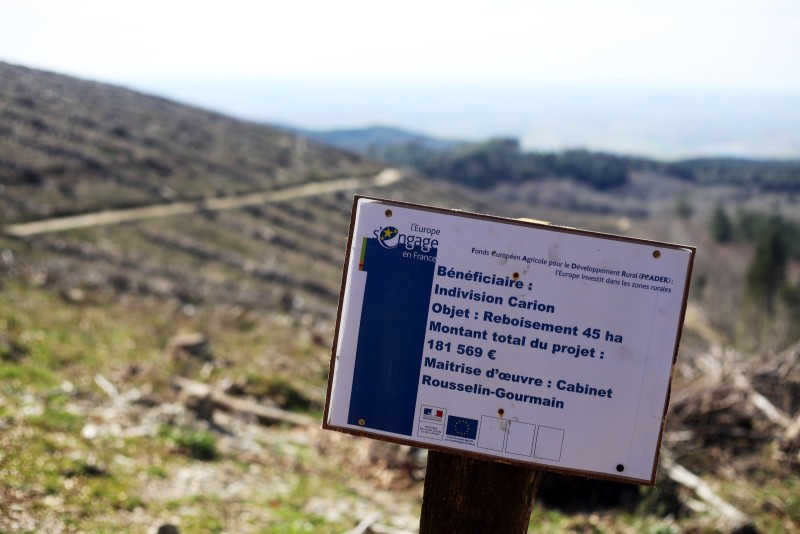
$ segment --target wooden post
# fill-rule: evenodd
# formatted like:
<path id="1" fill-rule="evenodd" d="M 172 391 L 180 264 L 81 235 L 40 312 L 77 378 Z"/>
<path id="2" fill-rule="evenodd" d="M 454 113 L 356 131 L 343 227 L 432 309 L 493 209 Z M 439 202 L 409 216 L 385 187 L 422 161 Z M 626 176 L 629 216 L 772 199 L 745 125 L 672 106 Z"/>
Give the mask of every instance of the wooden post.
<path id="1" fill-rule="evenodd" d="M 540 469 L 519 467 L 495 462 L 483 461 L 429 450 L 420 523 L 420 534 L 488 532 L 521 533 L 527 532 L 534 501 L 543 473 Z"/>

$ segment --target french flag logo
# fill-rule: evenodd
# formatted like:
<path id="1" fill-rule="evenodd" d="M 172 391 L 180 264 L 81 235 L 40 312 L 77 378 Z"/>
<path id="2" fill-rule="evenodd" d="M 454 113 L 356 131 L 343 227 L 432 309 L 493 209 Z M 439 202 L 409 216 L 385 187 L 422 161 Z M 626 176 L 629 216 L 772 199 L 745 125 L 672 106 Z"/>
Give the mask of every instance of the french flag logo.
<path id="1" fill-rule="evenodd" d="M 425 419 L 430 421 L 433 420 L 443 421 L 445 411 L 446 410 L 434 407 L 424 406 L 422 408 L 422 415 Z"/>

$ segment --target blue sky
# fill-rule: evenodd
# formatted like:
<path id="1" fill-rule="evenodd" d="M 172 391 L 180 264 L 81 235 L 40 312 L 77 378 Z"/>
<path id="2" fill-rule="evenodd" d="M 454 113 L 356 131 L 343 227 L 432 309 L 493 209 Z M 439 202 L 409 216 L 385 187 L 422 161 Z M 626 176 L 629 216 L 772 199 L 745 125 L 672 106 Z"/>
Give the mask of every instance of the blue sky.
<path id="1" fill-rule="evenodd" d="M 313 89 L 346 92 L 354 87 L 353 102 L 329 99 L 326 105 L 352 109 L 347 126 L 399 117 L 393 102 L 372 94 L 388 87 L 414 87 L 416 91 L 463 87 L 492 99 L 512 88 L 624 89 L 641 95 L 661 92 L 756 95 L 762 100 L 738 100 L 734 107 L 751 106 L 774 94 L 800 98 L 800 3 L 795 0 L 677 0 L 669 2 L 642 0 L 561 0 L 425 1 L 383 2 L 355 0 L 281 2 L 146 0 L 134 2 L 29 0 L 4 2 L 0 10 L 0 60 L 154 92 L 231 113 L 266 120 L 293 122 L 288 109 L 311 110 L 296 121 L 308 126 L 329 127 L 343 115 L 314 109 Z M 431 114 L 437 103 L 420 96 L 416 116 L 400 122 L 410 123 Z M 424 127 L 438 134 L 458 135 L 458 128 L 430 122 Z M 483 128 L 486 134 L 516 134 L 511 120 L 508 125 Z M 465 112 L 481 107 L 479 95 L 465 105 Z M 289 101 L 296 92 L 306 91 L 306 101 Z M 617 114 L 620 104 L 598 103 Z M 371 107 L 357 104 L 364 99 L 375 101 Z M 580 139 L 554 144 L 582 143 Z M 514 105 L 525 105 L 524 96 Z M 275 92 L 276 85 L 289 89 Z"/>

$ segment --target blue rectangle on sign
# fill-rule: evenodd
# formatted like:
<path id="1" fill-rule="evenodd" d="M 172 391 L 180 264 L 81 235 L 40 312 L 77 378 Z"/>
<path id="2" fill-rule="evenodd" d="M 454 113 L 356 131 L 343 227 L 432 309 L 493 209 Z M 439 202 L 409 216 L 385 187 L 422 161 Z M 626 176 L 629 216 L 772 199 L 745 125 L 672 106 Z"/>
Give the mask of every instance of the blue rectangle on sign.
<path id="1" fill-rule="evenodd" d="M 435 262 L 415 259 L 406 246 L 381 244 L 381 239 L 368 238 L 364 246 L 363 272 L 366 278 L 354 367 L 348 421 L 351 425 L 409 436 L 413 433 L 428 311 L 430 301 Z M 436 248 L 425 255 L 435 257 Z"/>
<path id="2" fill-rule="evenodd" d="M 477 439 L 478 424 L 478 420 L 457 416 L 449 416 L 448 418 L 446 432 L 447 435 L 469 439 Z"/>

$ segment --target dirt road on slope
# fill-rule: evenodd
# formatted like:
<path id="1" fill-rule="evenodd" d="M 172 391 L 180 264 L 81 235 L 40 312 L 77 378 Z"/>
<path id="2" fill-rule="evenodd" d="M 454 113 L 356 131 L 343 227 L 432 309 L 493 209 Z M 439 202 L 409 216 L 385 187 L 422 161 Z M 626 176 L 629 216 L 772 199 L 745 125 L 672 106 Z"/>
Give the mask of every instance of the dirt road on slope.
<path id="1" fill-rule="evenodd" d="M 280 190 L 261 192 L 229 197 L 214 198 L 193 202 L 180 202 L 147 206 L 136 208 L 95 212 L 72 216 L 61 217 L 7 226 L 3 231 L 6 235 L 22 237 L 133 221 L 156 218 L 190 214 L 202 211 L 215 211 L 240 208 L 284 201 L 293 199 L 367 187 L 385 187 L 402 179 L 402 174 L 398 169 L 387 168 L 375 176 L 367 178 L 347 178 L 320 183 L 309 183 Z"/>

